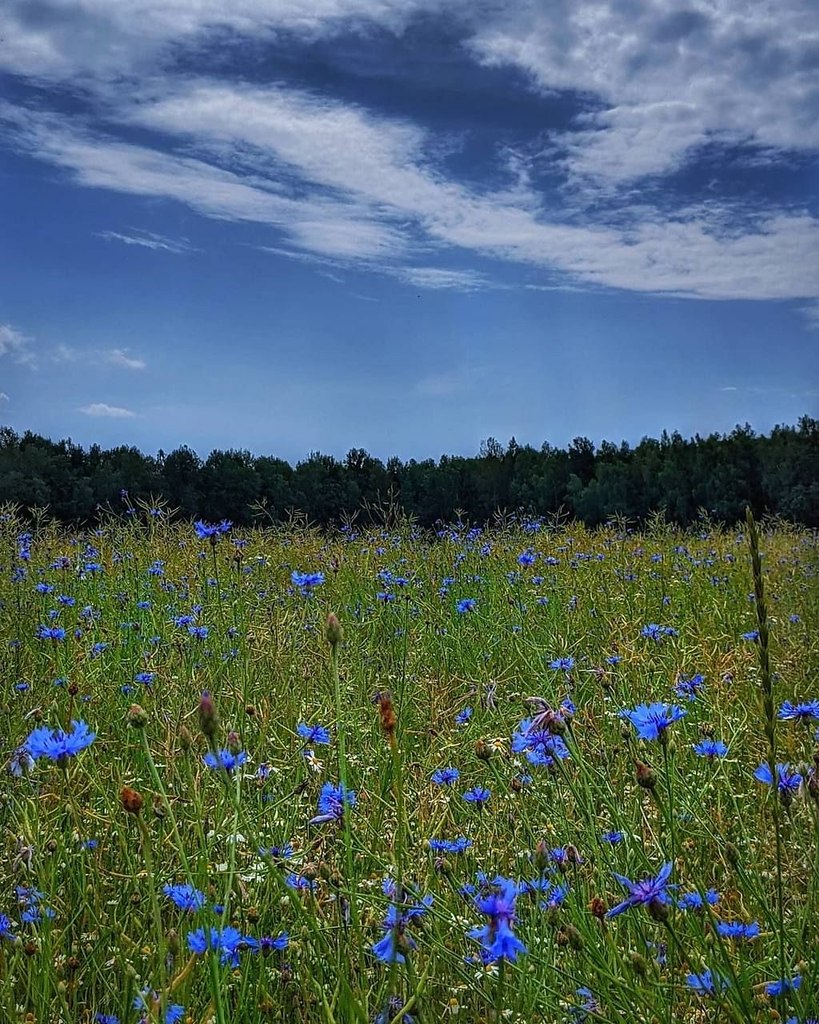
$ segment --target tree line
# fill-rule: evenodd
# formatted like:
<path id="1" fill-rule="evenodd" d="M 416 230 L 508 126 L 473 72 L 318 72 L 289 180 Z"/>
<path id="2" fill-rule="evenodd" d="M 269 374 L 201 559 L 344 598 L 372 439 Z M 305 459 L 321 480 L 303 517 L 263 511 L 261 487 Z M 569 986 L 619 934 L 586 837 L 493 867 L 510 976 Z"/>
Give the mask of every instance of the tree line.
<path id="1" fill-rule="evenodd" d="M 385 463 L 361 449 L 351 449 L 343 460 L 315 451 L 295 466 L 274 456 L 255 456 L 246 450 L 213 450 L 204 461 L 186 445 L 151 457 L 131 446 L 85 448 L 68 440 L 53 441 L 28 431 L 20 435 L 8 427 L 0 428 L 0 503 L 14 503 L 26 510 L 47 507 L 51 515 L 67 523 L 93 522 L 102 510 L 162 500 L 185 517 L 226 518 L 244 526 L 260 520 L 286 521 L 296 510 L 318 525 L 343 522 L 355 513 L 410 514 L 424 527 L 459 516 L 483 523 L 499 511 L 545 516 L 564 513 L 593 526 L 619 515 L 638 523 L 662 509 L 668 520 L 687 527 L 704 513 L 722 522 L 737 522 L 749 505 L 758 516 L 767 514 L 819 528 L 819 421 L 804 415 L 795 426 L 777 426 L 767 435 L 757 435 L 747 423 L 730 432 L 686 439 L 676 432 L 644 439 L 634 446 L 603 441 L 598 448 L 586 437 L 576 437 L 565 450 L 545 442 L 540 448 L 487 438 L 476 456 L 402 461 L 395 456 Z"/>

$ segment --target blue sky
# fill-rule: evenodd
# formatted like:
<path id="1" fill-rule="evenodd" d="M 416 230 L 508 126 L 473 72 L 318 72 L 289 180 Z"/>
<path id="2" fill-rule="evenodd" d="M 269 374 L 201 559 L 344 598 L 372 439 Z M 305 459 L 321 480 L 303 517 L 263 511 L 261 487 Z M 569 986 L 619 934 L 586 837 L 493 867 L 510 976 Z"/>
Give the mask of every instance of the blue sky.
<path id="1" fill-rule="evenodd" d="M 482 438 L 565 445 L 575 435 L 633 441 L 664 429 L 706 433 L 749 421 L 758 431 L 819 411 L 819 14 L 814 0 L 687 0 L 125 0 L 5 0 L 0 21 L 0 423 L 86 443 L 135 444 L 144 449 L 237 447 L 297 460 L 315 449 L 342 456 L 351 446 L 405 458 L 476 452 Z"/>

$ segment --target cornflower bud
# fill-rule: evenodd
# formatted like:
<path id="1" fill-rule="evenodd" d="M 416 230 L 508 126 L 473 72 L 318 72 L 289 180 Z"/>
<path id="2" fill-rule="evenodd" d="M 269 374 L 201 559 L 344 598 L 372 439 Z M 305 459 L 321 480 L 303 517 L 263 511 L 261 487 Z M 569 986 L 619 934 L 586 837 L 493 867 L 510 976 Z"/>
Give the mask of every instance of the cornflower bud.
<path id="1" fill-rule="evenodd" d="M 656 785 L 656 780 L 652 768 L 648 765 L 642 762 L 638 762 L 636 766 L 636 781 L 641 788 L 648 790 L 653 790 Z"/>
<path id="2" fill-rule="evenodd" d="M 242 749 L 240 736 L 235 730 L 231 730 L 228 734 L 226 740 L 227 747 L 230 753 L 234 755 L 234 756 L 240 753 Z"/>
<path id="3" fill-rule="evenodd" d="M 179 746 L 183 752 L 188 752 L 191 748 L 193 744 L 193 738 L 187 726 L 183 724 L 180 728 L 178 734 Z"/>
<path id="4" fill-rule="evenodd" d="M 120 795 L 120 800 L 122 808 L 128 813 L 136 815 L 140 813 L 144 804 L 144 800 L 140 793 L 131 787 L 126 786 L 122 788 Z"/>
<path id="5" fill-rule="evenodd" d="M 329 644 L 334 648 L 340 643 L 343 637 L 343 629 L 339 620 L 335 614 L 331 612 L 327 617 L 325 631 L 325 636 Z"/>
<path id="6" fill-rule="evenodd" d="M 379 693 L 378 704 L 381 730 L 388 739 L 392 740 L 394 736 L 397 723 L 397 720 L 391 694 L 387 691 Z"/>
<path id="7" fill-rule="evenodd" d="M 129 727 L 136 729 L 141 729 L 145 727 L 148 721 L 148 714 L 139 704 L 132 704 L 127 715 L 127 723 Z"/>
<path id="8" fill-rule="evenodd" d="M 488 761 L 492 756 L 493 751 L 491 745 L 487 743 L 484 739 L 479 739 L 475 744 L 474 751 L 477 758 L 484 761 Z"/>
<path id="9" fill-rule="evenodd" d="M 589 907 L 590 913 L 595 917 L 601 921 L 604 921 L 608 908 L 606 901 L 599 897 L 594 897 L 590 902 Z"/>
<path id="10" fill-rule="evenodd" d="M 199 706 L 199 722 L 201 731 L 209 740 L 214 739 L 218 732 L 218 718 L 214 703 L 210 694 L 208 691 L 204 691 L 201 696 Z"/>

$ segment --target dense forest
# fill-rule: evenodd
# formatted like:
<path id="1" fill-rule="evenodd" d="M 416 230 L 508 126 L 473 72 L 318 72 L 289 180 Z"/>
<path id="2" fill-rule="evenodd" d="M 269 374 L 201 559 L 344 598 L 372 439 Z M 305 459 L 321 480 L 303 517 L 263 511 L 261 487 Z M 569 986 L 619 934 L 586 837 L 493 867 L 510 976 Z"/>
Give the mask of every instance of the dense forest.
<path id="1" fill-rule="evenodd" d="M 19 435 L 9 428 L 0 428 L 0 503 L 14 503 L 27 510 L 46 507 L 51 515 L 65 522 L 92 522 L 103 509 L 125 510 L 162 501 L 181 515 L 216 520 L 227 518 L 239 524 L 287 520 L 296 510 L 318 525 L 346 521 L 353 513 L 382 516 L 386 510 L 408 514 L 425 526 L 460 516 L 479 524 L 500 511 L 542 515 L 565 513 L 594 526 L 617 514 L 638 523 L 657 510 L 684 527 L 704 513 L 722 522 L 739 520 L 748 504 L 757 515 L 773 515 L 819 528 L 819 420 L 804 416 L 795 427 L 777 425 L 769 435 L 759 436 L 746 424 L 728 434 L 686 439 L 675 432 L 631 446 L 604 441 L 598 448 L 586 437 L 578 437 L 564 450 L 545 443 L 539 448 L 487 439 L 475 457 L 446 456 L 421 461 L 392 458 L 385 464 L 362 449 L 351 449 L 343 460 L 316 452 L 293 467 L 286 461 L 241 450 L 214 450 L 204 461 L 187 446 L 151 457 L 130 446 L 84 448 L 67 440 L 53 441 L 29 432 Z"/>

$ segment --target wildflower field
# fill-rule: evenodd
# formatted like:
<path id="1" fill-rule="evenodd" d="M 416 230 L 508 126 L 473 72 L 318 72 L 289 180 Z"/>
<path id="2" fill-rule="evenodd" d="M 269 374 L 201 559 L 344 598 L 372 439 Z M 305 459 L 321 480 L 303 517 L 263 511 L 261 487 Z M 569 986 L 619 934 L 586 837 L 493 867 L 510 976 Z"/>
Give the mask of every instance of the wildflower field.
<path id="1" fill-rule="evenodd" d="M 658 520 L 640 534 L 616 524 L 599 530 L 522 520 L 483 531 L 459 524 L 435 533 L 349 526 L 331 535 L 299 526 L 240 531 L 221 524 L 178 522 L 159 508 L 135 508 L 81 534 L 5 511 L 0 522 L 0 639 L 2 643 L 0 754 L 0 1021 L 45 1024 L 304 1021 L 331 1024 L 466 1022 L 808 1022 L 819 1016 L 819 538 L 783 524 L 725 529 L 706 522 L 686 534 Z"/>

